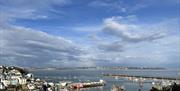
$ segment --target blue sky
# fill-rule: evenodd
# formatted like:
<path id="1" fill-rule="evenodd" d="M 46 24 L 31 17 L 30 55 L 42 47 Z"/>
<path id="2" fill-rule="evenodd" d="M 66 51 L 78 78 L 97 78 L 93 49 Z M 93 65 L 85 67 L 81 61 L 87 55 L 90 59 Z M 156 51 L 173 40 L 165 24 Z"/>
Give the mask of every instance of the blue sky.
<path id="1" fill-rule="evenodd" d="M 147 67 L 151 66 L 156 67 L 158 66 L 163 67 L 180 67 L 180 45 L 180 26 L 179 28 L 180 20 L 180 4 L 179 0 L 1 0 L 0 3 L 0 33 L 1 37 L 0 46 L 1 51 L 0 54 L 0 64 L 7 65 L 32 66 L 39 66 L 40 62 L 44 66 L 66 66 L 64 67 L 73 66 L 143 66 Z"/>

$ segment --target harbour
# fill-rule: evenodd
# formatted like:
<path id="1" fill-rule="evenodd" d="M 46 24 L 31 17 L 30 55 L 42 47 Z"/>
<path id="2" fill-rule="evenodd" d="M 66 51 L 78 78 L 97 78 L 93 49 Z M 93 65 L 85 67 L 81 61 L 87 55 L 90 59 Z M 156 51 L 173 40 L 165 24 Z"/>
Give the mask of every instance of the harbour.
<path id="1" fill-rule="evenodd" d="M 0 0 L 0 91 L 180 91 L 180 16 L 180 0 Z"/>
<path id="2" fill-rule="evenodd" d="M 16 89 L 12 86 L 17 86 L 16 88 L 20 87 L 26 91 L 29 89 L 37 91 L 46 91 L 46 90 L 43 89 L 47 89 L 47 91 L 76 91 L 78 90 L 83 91 L 140 91 L 149 91 L 153 88 L 151 87 L 158 88 L 167 85 L 169 86 L 175 82 L 179 84 L 178 74 L 177 76 L 176 74 L 177 70 L 171 71 L 173 70 L 158 70 L 159 74 L 164 74 L 168 74 L 166 79 L 161 78 L 160 80 L 160 75 L 158 75 L 154 76 L 154 71 L 155 73 L 158 71 L 146 70 L 139 70 L 141 71 L 133 70 L 128 70 L 120 69 L 122 70 L 108 69 L 110 70 L 104 69 L 71 69 L 67 70 L 29 70 L 27 75 L 27 72 L 25 76 L 21 75 L 16 76 L 10 75 L 12 76 L 8 75 L 13 73 L 6 72 L 8 73 L 6 77 L 6 79 L 1 78 L 1 83 L 4 83 L 6 80 L 6 85 L 7 89 L 12 91 L 16 91 Z M 7 77 L 16 78 L 22 78 L 18 81 L 11 79 L 7 80 L 9 79 Z M 14 70 L 9 72 L 14 72 L 17 74 L 19 74 L 17 70 L 16 71 Z M 12 69 L 10 70 L 15 69 L 10 67 L 10 68 Z M 22 85 L 17 85 L 17 84 L 21 84 Z M 149 78 L 148 76 L 144 75 L 149 75 Z M 164 78 L 166 77 L 165 75 L 164 76 Z M 9 81 L 11 82 L 7 83 Z M 173 79 L 168 79 L 171 78 Z M 24 83 L 23 81 L 24 78 Z"/>

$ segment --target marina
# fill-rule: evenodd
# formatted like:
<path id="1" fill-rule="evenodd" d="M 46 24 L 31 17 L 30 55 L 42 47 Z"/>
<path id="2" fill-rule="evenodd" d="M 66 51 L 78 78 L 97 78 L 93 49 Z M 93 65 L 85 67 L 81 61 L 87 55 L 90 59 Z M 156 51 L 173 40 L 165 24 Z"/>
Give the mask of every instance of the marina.
<path id="1" fill-rule="evenodd" d="M 175 81 L 178 80 L 176 81 L 180 80 L 180 77 L 175 78 L 167 77 L 160 77 L 146 76 L 138 76 L 134 75 L 120 74 L 102 74 L 103 76 L 114 77 L 122 77 L 127 78 L 131 80 L 164 80 Z"/>

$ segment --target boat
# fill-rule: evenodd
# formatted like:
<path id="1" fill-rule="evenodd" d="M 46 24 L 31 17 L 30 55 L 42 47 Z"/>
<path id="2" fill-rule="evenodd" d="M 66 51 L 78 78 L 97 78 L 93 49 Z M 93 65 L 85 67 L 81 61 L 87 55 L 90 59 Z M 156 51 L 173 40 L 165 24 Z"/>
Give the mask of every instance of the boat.
<path id="1" fill-rule="evenodd" d="M 124 86 L 121 86 L 113 85 L 111 89 L 111 91 L 126 91 Z"/>

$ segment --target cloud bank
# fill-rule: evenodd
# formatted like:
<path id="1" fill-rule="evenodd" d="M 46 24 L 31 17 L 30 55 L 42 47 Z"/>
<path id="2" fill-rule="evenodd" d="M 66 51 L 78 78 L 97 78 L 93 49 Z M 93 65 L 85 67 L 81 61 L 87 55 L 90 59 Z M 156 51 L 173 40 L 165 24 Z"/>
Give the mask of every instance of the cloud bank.
<path id="1" fill-rule="evenodd" d="M 65 61 L 71 62 L 79 60 L 78 57 L 82 52 L 80 48 L 75 44 L 71 41 L 63 38 L 61 37 L 53 36 L 43 32 L 38 31 L 31 29 L 21 27 L 13 26 L 10 28 L 1 28 L 0 33 L 1 37 L 0 42 L 1 47 L 0 45 L 1 52 L 0 57 L 1 59 L 0 63 L 3 64 L 19 65 L 30 66 L 39 66 L 51 65 L 53 66 L 57 62 L 59 66 L 62 66 L 62 63 Z"/>
<path id="2" fill-rule="evenodd" d="M 154 2 L 157 0 L 149 1 L 144 1 L 140 3 L 135 1 L 129 4 L 125 1 L 113 0 L 115 1 L 103 0 L 94 0 L 87 3 L 69 0 L 15 0 L 17 1 L 9 0 L 1 0 L 0 3 L 0 64 L 7 65 L 30 66 L 55 66 L 59 67 L 86 66 L 155 66 L 174 67 L 178 67 L 180 56 L 180 46 L 179 18 L 175 17 L 171 18 L 160 19 L 158 18 L 162 17 L 155 14 L 159 20 L 156 21 L 155 18 L 147 15 L 142 16 L 137 13 L 130 14 L 135 11 L 140 11 L 151 6 L 158 6 Z M 167 0 L 160 6 L 162 7 L 175 5 L 176 0 Z M 144 18 L 150 18 L 148 23 L 140 21 Z M 148 13 L 153 15 L 153 10 Z M 141 12 L 147 13 L 146 9 Z M 98 14 L 102 12 L 102 16 Z M 163 14 L 167 12 L 160 12 Z M 74 7 L 78 5 L 80 7 Z M 62 19 L 61 15 L 64 15 Z M 167 3 L 171 2 L 171 4 Z"/>

